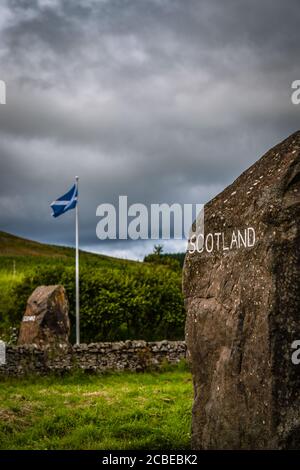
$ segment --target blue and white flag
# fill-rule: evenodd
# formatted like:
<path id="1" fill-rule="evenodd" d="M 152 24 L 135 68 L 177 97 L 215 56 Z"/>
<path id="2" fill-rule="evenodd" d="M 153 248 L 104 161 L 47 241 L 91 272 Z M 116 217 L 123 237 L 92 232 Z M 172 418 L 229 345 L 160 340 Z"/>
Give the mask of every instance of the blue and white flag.
<path id="1" fill-rule="evenodd" d="M 57 217 L 63 214 L 69 210 L 73 209 L 76 207 L 78 195 L 78 189 L 76 184 L 74 184 L 72 188 L 65 194 L 53 202 L 50 205 L 53 211 L 52 215 L 53 217 Z"/>

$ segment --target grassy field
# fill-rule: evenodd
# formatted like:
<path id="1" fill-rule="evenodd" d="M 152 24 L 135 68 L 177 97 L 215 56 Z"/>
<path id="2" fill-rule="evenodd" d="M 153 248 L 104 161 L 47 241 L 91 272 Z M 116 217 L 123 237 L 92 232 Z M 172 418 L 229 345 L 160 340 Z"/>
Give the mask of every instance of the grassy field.
<path id="1" fill-rule="evenodd" d="M 162 372 L 104 374 L 99 376 L 78 374 L 64 377 L 35 377 L 19 379 L 3 379 L 0 383 L 0 449 L 188 449 L 190 440 L 190 423 L 192 396 L 192 386 L 190 374 L 184 365 Z M 14 321 L 17 297 L 13 295 L 15 286 L 26 278 L 31 277 L 41 268 L 51 271 L 70 266 L 70 270 L 74 269 L 74 249 L 41 244 L 0 232 L 0 335 L 6 341 L 10 341 L 11 325 L 19 324 L 21 316 Z M 103 282 L 112 270 L 125 281 L 131 272 L 137 278 L 150 270 L 153 274 L 152 281 L 156 290 L 156 278 L 160 272 L 159 267 L 152 265 L 81 252 L 80 259 L 82 272 L 91 273 L 91 288 L 96 280 L 95 273 L 103 273 Z M 128 286 L 126 301 L 130 302 L 138 287 L 134 277 L 133 283 Z M 116 302 L 114 295 L 119 284 L 112 285 L 108 304 L 114 306 Z M 96 300 L 99 295 L 98 283 L 92 297 Z M 163 267 L 164 281 L 169 272 L 167 267 Z M 147 300 L 146 296 L 142 299 L 141 308 Z M 180 281 L 180 272 L 174 279 Z M 151 309 L 155 309 L 151 296 Z M 112 311 L 109 317 L 118 313 Z"/>
<path id="2" fill-rule="evenodd" d="M 118 449 L 122 450 L 133 449 L 188 449 L 190 444 L 190 427 L 192 396 L 192 385 L 190 372 L 182 365 L 159 373 L 150 372 L 138 374 L 125 372 L 95 376 L 78 374 L 61 378 L 55 377 L 16 379 L 6 379 L 0 383 L 0 449 Z"/>

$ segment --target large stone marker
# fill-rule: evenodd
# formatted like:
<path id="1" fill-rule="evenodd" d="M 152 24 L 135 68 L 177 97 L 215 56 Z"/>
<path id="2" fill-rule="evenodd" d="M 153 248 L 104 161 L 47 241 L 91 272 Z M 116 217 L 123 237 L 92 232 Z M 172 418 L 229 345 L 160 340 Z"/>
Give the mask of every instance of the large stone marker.
<path id="1" fill-rule="evenodd" d="M 19 345 L 26 344 L 35 344 L 38 346 L 44 346 L 67 345 L 70 328 L 69 315 L 68 317 L 69 306 L 64 287 L 60 285 L 54 285 L 52 286 L 41 286 L 37 288 L 28 299 L 27 306 L 21 325 L 18 343 Z"/>
<path id="2" fill-rule="evenodd" d="M 205 206 L 205 233 L 198 235 L 198 248 L 193 238 L 185 262 L 183 284 L 187 311 L 186 338 L 194 382 L 194 400 L 192 422 L 192 448 L 197 449 L 239 449 L 300 448 L 300 366 L 292 363 L 292 342 L 300 339 L 300 134 L 299 131 L 271 150 L 221 193 Z"/>

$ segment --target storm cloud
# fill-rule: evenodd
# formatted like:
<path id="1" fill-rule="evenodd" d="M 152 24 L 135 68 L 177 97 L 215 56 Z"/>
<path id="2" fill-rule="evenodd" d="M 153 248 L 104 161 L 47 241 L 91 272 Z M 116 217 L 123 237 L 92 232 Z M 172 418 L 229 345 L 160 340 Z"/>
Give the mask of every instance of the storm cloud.
<path id="1" fill-rule="evenodd" d="M 300 107 L 291 104 L 291 83 L 299 78 L 300 9 L 297 1 L 265 0 L 229 0 L 225 2 L 213 0 L 66 0 L 11 0 L 0 3 L 0 79 L 5 80 L 7 88 L 7 105 L 0 105 L 0 205 L 1 229 L 41 241 L 72 245 L 74 236 L 72 211 L 57 220 L 51 219 L 49 204 L 71 186 L 75 175 L 80 175 L 80 198 L 81 246 L 86 249 L 135 258 L 151 251 L 152 242 L 100 242 L 96 237 L 96 207 L 103 202 L 116 203 L 120 194 L 128 195 L 129 203 L 204 203 L 219 192 L 269 148 L 299 128 Z M 184 245 L 170 240 L 165 250 L 183 249 Z"/>

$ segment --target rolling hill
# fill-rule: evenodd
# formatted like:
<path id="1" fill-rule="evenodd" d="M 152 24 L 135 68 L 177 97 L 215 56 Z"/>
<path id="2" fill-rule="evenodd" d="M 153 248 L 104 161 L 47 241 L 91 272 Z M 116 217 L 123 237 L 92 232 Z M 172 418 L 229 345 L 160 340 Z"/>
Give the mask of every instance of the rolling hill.
<path id="1" fill-rule="evenodd" d="M 0 269 L 9 263 L 9 259 L 15 259 L 24 264 L 35 264 L 40 262 L 44 264 L 47 260 L 49 261 L 58 262 L 73 263 L 75 258 L 75 248 L 47 244 L 23 238 L 6 232 L 0 231 Z M 100 265 L 113 267 L 114 266 L 119 267 L 125 264 L 136 264 L 136 261 L 123 259 L 112 257 L 106 255 L 93 253 L 80 250 L 80 260 L 84 263 Z"/>
<path id="2" fill-rule="evenodd" d="M 68 248 L 45 244 L 23 238 L 6 232 L 0 231 L 0 256 L 70 256 L 73 250 L 72 248 Z"/>

